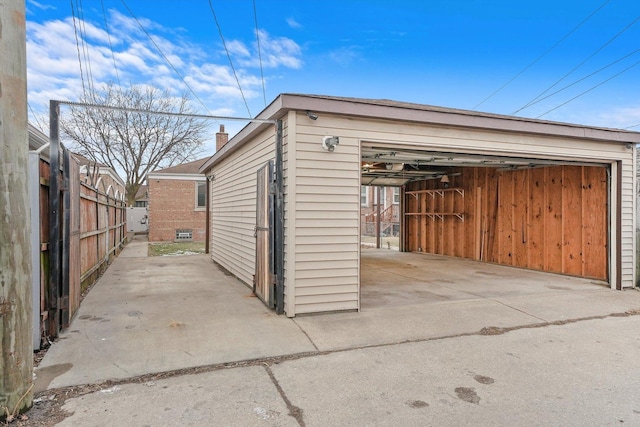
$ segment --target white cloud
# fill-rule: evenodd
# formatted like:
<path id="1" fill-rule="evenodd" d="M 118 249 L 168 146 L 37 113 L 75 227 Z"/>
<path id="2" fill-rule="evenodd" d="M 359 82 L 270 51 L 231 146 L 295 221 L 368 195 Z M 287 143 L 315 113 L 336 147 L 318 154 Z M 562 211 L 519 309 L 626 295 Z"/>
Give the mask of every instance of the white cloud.
<path id="1" fill-rule="evenodd" d="M 333 51 L 329 53 L 329 58 L 334 62 L 342 66 L 347 66 L 356 61 L 362 59 L 362 55 L 360 51 L 360 48 L 352 46 L 344 47 Z"/>
<path id="2" fill-rule="evenodd" d="M 238 61 L 241 66 L 248 67 L 260 67 L 260 56 L 262 60 L 262 67 L 267 68 L 277 68 L 281 66 L 293 69 L 300 69 L 303 64 L 301 57 L 302 51 L 299 45 L 291 39 L 283 37 L 272 38 L 265 30 L 259 30 L 260 44 L 261 53 L 258 56 L 257 43 L 254 43 L 255 51 L 251 56 L 244 57 Z"/>
<path id="3" fill-rule="evenodd" d="M 231 41 L 226 43 L 227 48 L 231 54 L 235 55 L 236 56 L 246 57 L 250 57 L 250 53 L 248 48 L 247 48 L 245 44 L 239 41 Z"/>
<path id="4" fill-rule="evenodd" d="M 73 18 L 40 22 L 27 21 L 27 53 L 29 104 L 38 114 L 48 108 L 49 99 L 76 101 L 82 94 L 81 66 L 86 85 L 90 71 L 95 87 L 99 88 L 110 82 L 124 84 L 151 84 L 177 95 L 194 90 L 197 96 L 190 94 L 196 110 L 203 111 L 197 97 L 206 103 L 208 112 L 225 115 L 247 115 L 243 98 L 262 104 L 262 80 L 260 76 L 257 46 L 254 39 L 249 46 L 240 40 L 230 40 L 228 45 L 242 89 L 242 93 L 225 55 L 190 42 L 182 37 L 183 30 L 164 27 L 142 17 L 136 20 L 110 9 L 108 16 L 108 33 L 104 26 L 102 14 L 92 23 L 87 15 L 82 27 L 83 33 L 78 33 L 80 48 L 76 43 Z M 263 67 L 272 69 L 283 68 L 299 69 L 302 65 L 300 46 L 291 39 L 283 37 L 272 37 L 265 31 L 260 31 Z M 152 35 L 153 43 L 140 28 L 138 22 Z M 184 83 L 173 68 L 186 78 Z M 165 57 L 172 63 L 167 64 Z"/>
<path id="5" fill-rule="evenodd" d="M 600 115 L 600 121 L 610 126 L 618 128 L 625 128 L 640 124 L 640 105 L 636 106 L 617 108 L 611 112 L 607 112 Z M 636 127 L 629 130 L 638 130 Z"/>
<path id="6" fill-rule="evenodd" d="M 286 19 L 286 21 L 289 27 L 296 29 L 301 29 L 302 27 L 303 26 L 292 17 L 290 17 Z"/>
<path id="7" fill-rule="evenodd" d="M 41 3 L 34 0 L 28 0 L 28 2 L 27 2 L 29 6 L 33 6 L 41 10 L 46 10 L 44 11 L 51 9 L 55 10 L 57 8 L 56 7 L 52 5 L 46 4 Z"/>

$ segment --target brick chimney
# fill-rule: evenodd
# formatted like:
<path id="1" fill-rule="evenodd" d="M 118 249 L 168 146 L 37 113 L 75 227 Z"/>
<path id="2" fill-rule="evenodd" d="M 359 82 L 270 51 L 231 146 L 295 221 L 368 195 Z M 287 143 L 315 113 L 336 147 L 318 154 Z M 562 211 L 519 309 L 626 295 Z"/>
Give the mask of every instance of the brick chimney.
<path id="1" fill-rule="evenodd" d="M 216 133 L 216 152 L 220 151 L 221 148 L 225 146 L 228 141 L 228 135 L 225 131 L 224 125 L 221 124 L 220 127 L 219 132 Z"/>

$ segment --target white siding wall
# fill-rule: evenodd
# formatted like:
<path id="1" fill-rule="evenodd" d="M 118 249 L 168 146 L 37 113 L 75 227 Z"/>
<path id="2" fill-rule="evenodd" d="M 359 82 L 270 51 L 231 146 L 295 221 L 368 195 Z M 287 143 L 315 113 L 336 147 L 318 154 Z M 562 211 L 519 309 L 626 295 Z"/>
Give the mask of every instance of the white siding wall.
<path id="1" fill-rule="evenodd" d="M 360 148 L 358 138 L 343 137 L 344 132 L 324 127 L 329 119 L 324 117 L 314 122 L 301 113 L 296 118 L 295 144 L 290 129 L 289 152 L 296 151 L 290 167 L 295 171 L 295 178 L 291 178 L 295 191 L 289 196 L 291 204 L 295 206 L 295 219 L 289 221 L 290 232 L 295 234 L 295 243 L 291 239 L 291 246 L 296 248 L 290 252 L 290 259 L 295 267 L 295 272 L 291 273 L 295 287 L 295 314 L 326 311 L 359 309 L 359 219 L 360 197 Z M 340 143 L 334 152 L 324 151 L 321 146 L 322 136 L 340 136 Z M 322 126 L 317 126 L 316 122 L 321 122 Z"/>
<path id="2" fill-rule="evenodd" d="M 211 240 L 210 247 L 212 259 L 218 263 L 248 285 L 252 285 L 255 268 L 255 244 L 254 229 L 256 221 L 256 171 L 275 155 L 275 138 L 273 128 L 269 128 L 252 141 L 233 153 L 223 161 L 213 167 L 209 174 L 215 175 L 211 185 Z"/>
<path id="3" fill-rule="evenodd" d="M 501 132 L 465 130 L 414 124 L 339 117 L 323 113 L 315 122 L 300 114 L 296 118 L 295 133 L 290 133 L 289 151 L 295 150 L 295 197 L 294 236 L 289 236 L 289 241 L 296 249 L 289 256 L 289 263 L 296 266 L 294 280 L 288 286 L 295 286 L 295 314 L 359 308 L 359 200 L 360 142 L 437 151 L 453 151 L 602 163 L 621 161 L 622 169 L 621 254 L 623 287 L 632 287 L 634 283 L 634 151 L 623 144 L 606 143 Z M 340 136 L 340 144 L 333 153 L 323 151 L 320 142 L 323 135 Z"/>

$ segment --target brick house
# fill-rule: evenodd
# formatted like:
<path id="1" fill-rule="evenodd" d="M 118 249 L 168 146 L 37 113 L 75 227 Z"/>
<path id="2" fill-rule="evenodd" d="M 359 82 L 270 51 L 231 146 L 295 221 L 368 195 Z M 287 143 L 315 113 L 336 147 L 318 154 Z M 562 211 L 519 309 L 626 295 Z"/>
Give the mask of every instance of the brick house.
<path id="1" fill-rule="evenodd" d="M 361 234 L 364 236 L 375 236 L 378 212 L 378 204 L 380 207 L 380 230 L 382 235 L 391 236 L 397 236 L 399 232 L 399 211 L 401 187 L 380 187 L 365 185 L 361 185 L 360 200 Z"/>
<path id="2" fill-rule="evenodd" d="M 199 168 L 211 157 L 207 157 L 187 163 L 149 173 L 147 177 L 149 236 L 149 242 L 187 241 L 206 242 L 207 203 L 207 181 L 205 175 L 199 173 Z M 228 135 L 225 131 L 224 125 L 220 125 L 220 130 L 216 134 L 216 151 L 225 145 L 228 140 Z"/>
<path id="3" fill-rule="evenodd" d="M 184 241 L 205 241 L 206 201 L 206 177 L 198 172 L 199 168 L 209 157 L 149 173 L 147 177 L 148 197 L 149 242 Z"/>

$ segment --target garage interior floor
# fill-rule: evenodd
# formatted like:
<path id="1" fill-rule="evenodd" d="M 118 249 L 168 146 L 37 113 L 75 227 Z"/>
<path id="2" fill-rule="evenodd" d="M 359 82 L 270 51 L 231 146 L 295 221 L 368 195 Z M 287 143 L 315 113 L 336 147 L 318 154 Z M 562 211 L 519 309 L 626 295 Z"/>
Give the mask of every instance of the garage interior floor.
<path id="1" fill-rule="evenodd" d="M 601 291 L 609 287 L 606 282 L 474 261 L 465 259 L 422 253 L 410 253 L 384 249 L 375 249 L 362 247 L 361 252 L 361 310 L 372 310 L 393 307 L 475 299 L 496 299 L 578 291 Z"/>

